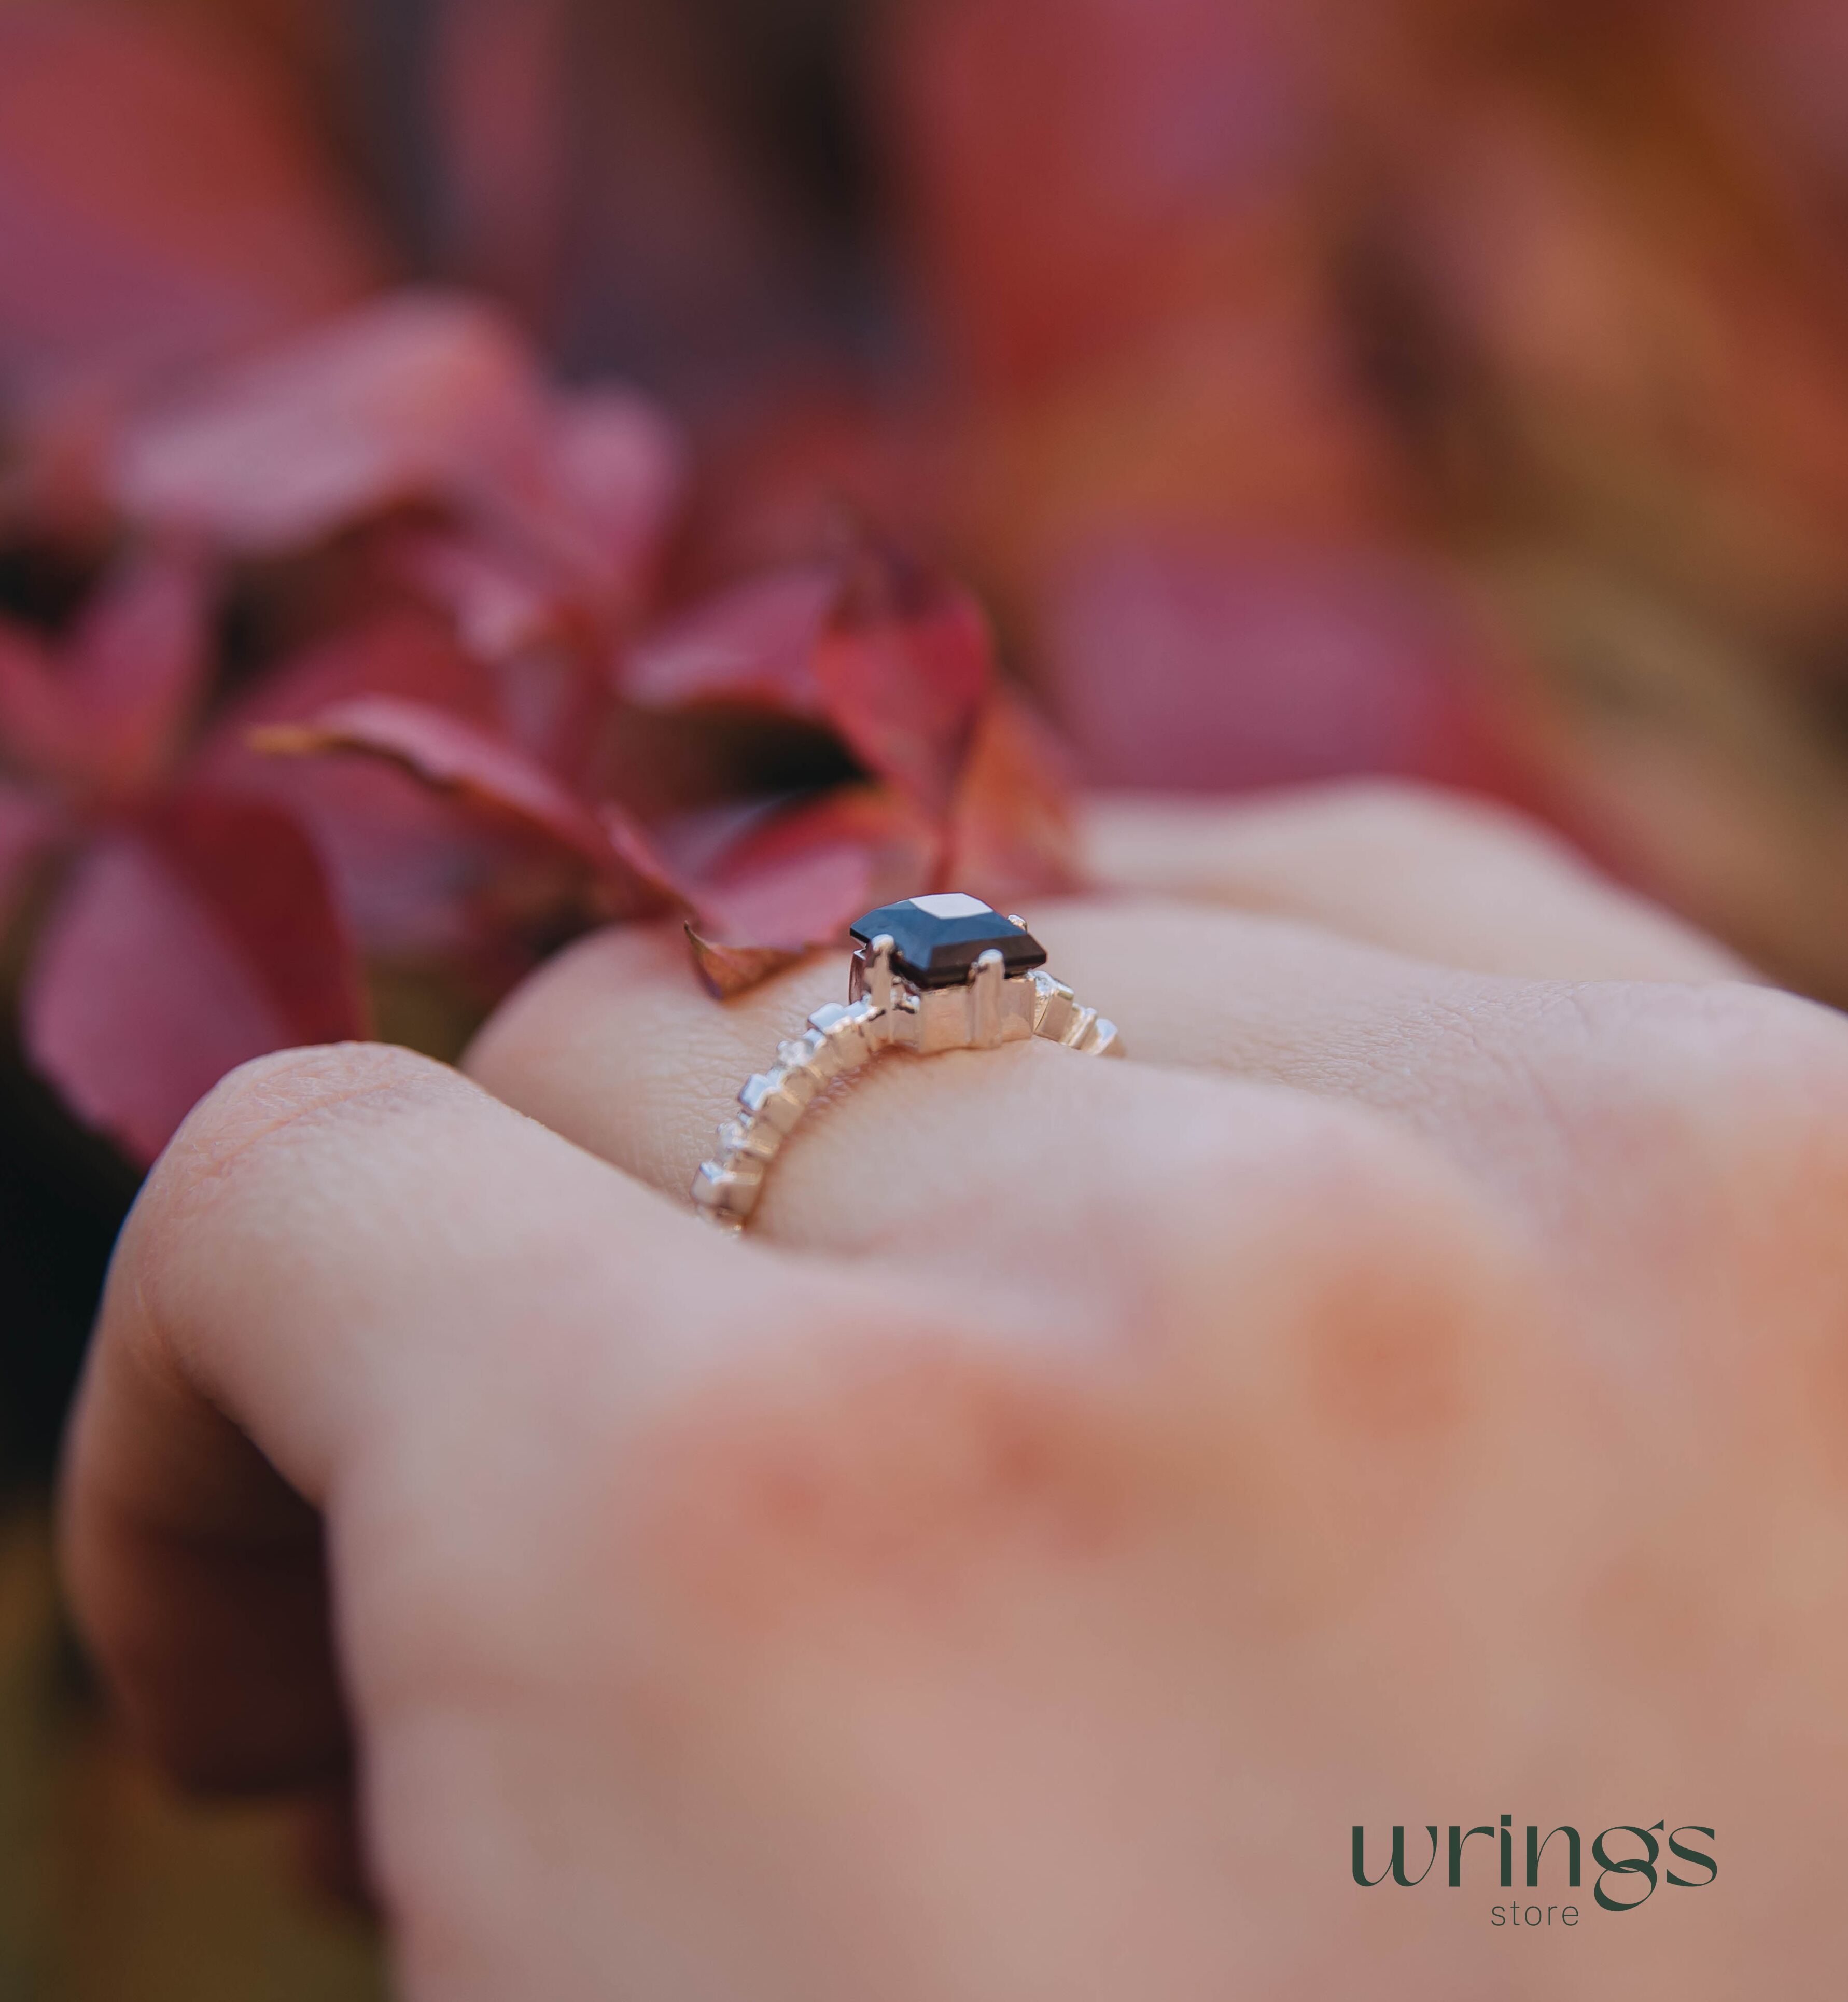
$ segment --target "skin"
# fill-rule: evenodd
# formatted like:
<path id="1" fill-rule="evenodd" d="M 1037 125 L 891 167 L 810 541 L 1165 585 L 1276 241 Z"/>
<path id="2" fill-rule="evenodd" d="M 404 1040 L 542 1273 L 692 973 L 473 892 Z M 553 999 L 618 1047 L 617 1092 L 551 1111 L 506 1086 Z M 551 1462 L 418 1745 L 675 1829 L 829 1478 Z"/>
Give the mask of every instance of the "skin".
<path id="1" fill-rule="evenodd" d="M 1721 949 L 1611 888 L 1519 823 L 1456 804 L 1368 787 L 1229 811 L 1111 804 L 1091 827 L 1110 895 L 1029 912 L 1060 975 L 1124 1027 L 1133 1060 L 1097 1064 L 1044 1045 L 882 1062 L 810 1114 L 741 1244 L 692 1219 L 682 1193 L 737 1083 L 844 979 L 832 958 L 722 1008 L 699 992 L 673 937 L 631 930 L 591 939 L 547 967 L 499 1013 L 459 1074 L 382 1048 L 291 1052 L 240 1071 L 196 1112 L 152 1178 L 120 1244 L 68 1449 L 63 1531 L 70 1590 L 97 1660 L 153 1756 L 189 1784 L 327 1795 L 355 1771 L 367 1859 L 410 2002 L 630 1997 L 650 2002 L 1003 2002 L 1003 1998 L 1542 1998 L 1824 1993 L 1839 1922 L 1834 1822 L 1848 1770 L 1841 1697 L 1848 1661 L 1848 1027 L 1832 1012 L 1753 984 Z M 1349 1831 L 1367 1825 L 1372 1875 L 1400 1822 L 1417 1871 L 1428 1823 L 1489 1826 L 1524 1825 L 1713 1826 L 1717 1880 L 1606 1913 L 1588 1854 L 1576 1928 L 1494 1929 L 1495 1843 L 1466 1843 L 1462 1888 L 1355 1885 Z M 1569 1896 L 1557 1842 L 1533 1903 Z"/>

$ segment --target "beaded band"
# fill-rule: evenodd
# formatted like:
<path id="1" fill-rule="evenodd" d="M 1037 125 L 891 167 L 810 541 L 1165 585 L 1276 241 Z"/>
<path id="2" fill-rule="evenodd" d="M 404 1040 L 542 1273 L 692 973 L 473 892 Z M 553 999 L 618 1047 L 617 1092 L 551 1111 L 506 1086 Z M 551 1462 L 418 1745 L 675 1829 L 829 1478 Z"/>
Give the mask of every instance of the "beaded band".
<path id="1" fill-rule="evenodd" d="M 1121 1055 L 1123 1042 L 1114 1024 L 1076 1001 L 1072 989 L 1044 971 L 1044 953 L 1018 918 L 1006 918 L 961 893 L 915 899 L 870 912 L 852 928 L 861 946 L 853 960 L 848 1003 L 826 1005 L 809 1017 L 806 1034 L 779 1045 L 775 1066 L 749 1079 L 737 1093 L 741 1111 L 719 1129 L 719 1153 L 698 1170 L 691 1193 L 702 1214 L 725 1229 L 741 1229 L 758 1202 L 767 1171 L 807 1110 L 835 1079 L 851 1075 L 890 1048 L 926 1055 L 953 1049 L 988 1048 L 1038 1037 L 1086 1055 Z"/>

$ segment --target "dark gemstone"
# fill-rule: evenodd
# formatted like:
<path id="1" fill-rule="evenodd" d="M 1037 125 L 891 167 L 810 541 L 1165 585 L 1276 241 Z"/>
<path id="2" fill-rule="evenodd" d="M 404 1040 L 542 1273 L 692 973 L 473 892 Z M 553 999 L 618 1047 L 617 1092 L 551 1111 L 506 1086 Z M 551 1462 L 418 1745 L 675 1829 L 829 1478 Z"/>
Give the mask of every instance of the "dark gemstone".
<path id="1" fill-rule="evenodd" d="M 921 988 L 935 988 L 964 982 L 978 957 L 991 948 L 1002 952 L 1009 978 L 1045 964 L 1048 956 L 1043 947 L 1021 927 L 971 896 L 954 893 L 912 899 L 879 908 L 856 920 L 850 928 L 853 936 L 864 946 L 883 933 L 892 936 L 894 969 Z"/>

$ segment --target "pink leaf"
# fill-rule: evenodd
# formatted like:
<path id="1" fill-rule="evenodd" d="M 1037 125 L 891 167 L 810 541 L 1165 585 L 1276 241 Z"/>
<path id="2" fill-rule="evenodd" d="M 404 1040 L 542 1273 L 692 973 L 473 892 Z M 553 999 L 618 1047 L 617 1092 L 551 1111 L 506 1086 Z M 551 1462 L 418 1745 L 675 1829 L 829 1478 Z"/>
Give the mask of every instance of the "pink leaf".
<path id="1" fill-rule="evenodd" d="M 547 413 L 532 358 L 522 338 L 495 310 L 469 300 L 434 293 L 403 293 L 378 300 L 309 334 L 288 347 L 229 371 L 194 399 L 145 419 L 124 440 L 117 466 L 120 500 L 132 516 L 211 534 L 230 549 L 260 554 L 309 545 L 372 512 L 417 500 L 438 499 L 487 480 L 496 468 L 528 462 L 543 434 Z"/>
<path id="2" fill-rule="evenodd" d="M 367 1026 L 356 959 L 312 846 L 291 820 L 267 806 L 194 794 L 139 827 L 105 840 L 82 863 L 52 915 L 28 981 L 23 1006 L 23 1033 L 31 1058 L 82 1118 L 113 1135 L 136 1160 L 151 1160 L 200 1097 L 238 1063 L 280 1048 L 363 1035 Z"/>
<path id="3" fill-rule="evenodd" d="M 281 89 L 231 50 L 137 9 L 29 2 L 0 8 L 0 375 L 44 378 L 101 370 L 129 374 L 203 362 L 336 309 L 378 280 L 376 249 L 343 199 L 316 140 Z"/>

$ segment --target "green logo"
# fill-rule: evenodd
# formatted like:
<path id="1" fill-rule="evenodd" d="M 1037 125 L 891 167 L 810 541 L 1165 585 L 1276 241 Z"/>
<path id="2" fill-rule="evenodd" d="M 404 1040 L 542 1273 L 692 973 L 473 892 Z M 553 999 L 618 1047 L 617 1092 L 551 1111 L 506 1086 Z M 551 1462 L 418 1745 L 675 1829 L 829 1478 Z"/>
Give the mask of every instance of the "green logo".
<path id="1" fill-rule="evenodd" d="M 1648 1901 L 1662 1882 L 1677 1889 L 1702 1889 L 1717 1878 L 1717 1864 L 1710 1850 L 1685 1843 L 1682 1838 L 1692 1833 L 1717 1844 L 1714 1829 L 1692 1824 L 1679 1826 L 1665 1837 L 1670 1861 L 1661 1871 L 1665 1818 L 1648 1825 L 1616 1824 L 1602 1829 L 1586 1843 L 1577 1828 L 1561 1825 L 1543 1833 L 1538 1825 L 1527 1825 L 1518 1850 L 1524 1868 L 1523 1889 L 1540 1889 L 1543 1864 L 1556 1886 L 1563 1871 L 1565 1889 L 1581 1889 L 1586 1850 L 1597 1870 L 1592 1894 L 1598 1907 L 1611 1913 L 1631 1912 Z M 1443 1861 L 1442 1882 L 1451 1889 L 1462 1888 L 1466 1848 L 1477 1837 L 1485 1838 L 1499 1864 L 1499 1888 L 1515 1889 L 1518 1844 L 1512 1815 L 1504 1812 L 1498 1826 L 1424 1825 L 1421 1840 L 1408 1841 L 1406 1826 L 1393 1826 L 1389 1847 L 1380 1843 L 1375 1850 L 1377 1874 L 1369 1874 L 1367 1830 L 1358 1824 L 1352 1829 L 1352 1875 L 1356 1885 L 1371 1889 L 1388 1882 L 1407 1889 L 1424 1884 Z M 1564 1924 L 1577 1924 L 1577 1908 L 1529 1906 L 1526 1913 L 1562 1911 Z M 1498 1925 L 1508 1922 L 1498 1905 L 1491 1921 Z M 1486 1857 L 1473 1866 L 1478 1878 L 1489 1861 Z M 1523 1907 L 1508 1907 L 1518 1926 Z M 1677 1865 L 1702 1874 L 1684 1876 Z"/>

